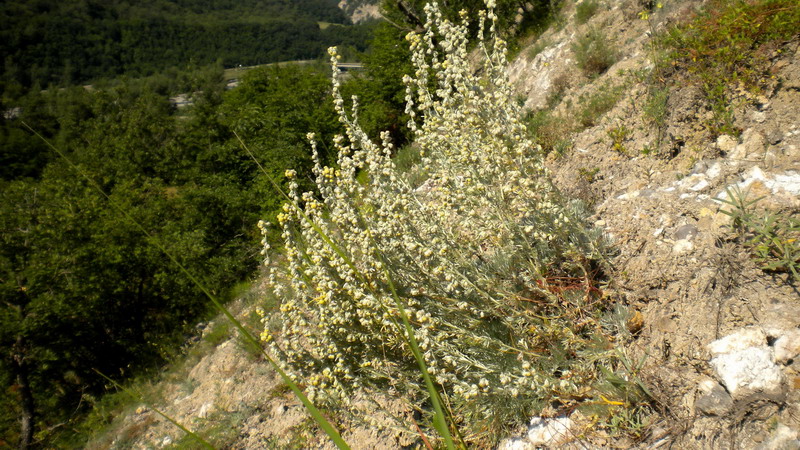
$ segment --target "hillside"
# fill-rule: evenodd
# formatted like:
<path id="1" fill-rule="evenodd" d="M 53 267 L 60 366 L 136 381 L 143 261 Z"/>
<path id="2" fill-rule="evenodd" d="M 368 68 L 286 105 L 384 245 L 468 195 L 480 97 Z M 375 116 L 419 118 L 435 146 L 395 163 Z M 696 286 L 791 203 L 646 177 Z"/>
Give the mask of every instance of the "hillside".
<path id="1" fill-rule="evenodd" d="M 3 79 L 9 90 L 15 82 L 26 88 L 36 84 L 44 88 L 51 83 L 70 85 L 118 75 L 144 76 L 170 68 L 200 67 L 219 62 L 226 67 L 319 58 L 329 45 L 348 45 L 364 51 L 369 33 L 360 27 L 352 27 L 347 16 L 332 0 L 255 0 L 219 2 L 154 0 L 131 2 L 113 1 L 91 2 L 39 0 L 35 2 L 21 1 L 5 1 L 0 6 L 0 51 L 4 56 Z M 349 26 L 321 30 L 317 22 L 333 23 Z"/>
<path id="2" fill-rule="evenodd" d="M 575 341 L 545 380 L 558 384 L 548 402 L 520 412 L 531 424 L 507 431 L 502 440 L 481 430 L 466 436 L 476 442 L 505 449 L 554 448 L 798 448 L 800 444 L 800 254 L 798 228 L 800 185 L 800 8 L 793 1 L 769 0 L 751 2 L 686 0 L 658 3 L 633 0 L 565 2 L 545 31 L 523 39 L 507 70 L 532 137 L 546 152 L 545 166 L 559 192 L 588 204 L 591 224 L 601 231 L 611 250 L 602 262 L 592 262 L 592 276 L 552 275 L 537 285 L 559 299 L 561 311 L 538 323 L 556 336 Z M 224 318 L 215 319 L 199 332 L 197 351 L 149 387 L 154 405 L 224 448 L 333 448 L 297 400 L 266 363 L 242 348 L 240 337 L 227 338 Z M 397 448 L 423 445 L 421 435 L 396 424 L 392 418 L 408 418 L 423 429 L 426 417 L 403 399 L 394 383 L 387 390 L 353 389 L 350 403 L 373 421 L 368 424 L 335 408 L 326 410 L 354 448 Z M 136 403 L 91 442 L 90 448 L 158 448 L 189 445 L 191 441 L 145 405 Z M 258 328 L 257 308 L 274 301 L 267 272 L 235 307 L 240 317 Z M 431 168 L 412 164 L 411 175 L 418 201 L 450 197 L 446 181 L 423 179 Z M 467 233 L 470 264 L 492 266 L 485 259 L 518 247 Z M 613 360 L 585 390 L 572 386 L 582 360 Z M 289 333 L 273 322 L 289 321 L 288 311 L 280 311 L 264 320 L 267 330 Z M 569 321 L 584 324 L 578 331 L 559 325 Z M 592 337 L 594 347 L 583 343 L 581 330 Z M 520 266 L 496 278 L 505 283 Z M 541 359 L 552 349 L 532 347 Z M 536 301 L 531 287 L 525 300 Z M 467 417 L 484 427 L 481 417 Z M 453 226 L 469 229 L 467 220 Z"/>

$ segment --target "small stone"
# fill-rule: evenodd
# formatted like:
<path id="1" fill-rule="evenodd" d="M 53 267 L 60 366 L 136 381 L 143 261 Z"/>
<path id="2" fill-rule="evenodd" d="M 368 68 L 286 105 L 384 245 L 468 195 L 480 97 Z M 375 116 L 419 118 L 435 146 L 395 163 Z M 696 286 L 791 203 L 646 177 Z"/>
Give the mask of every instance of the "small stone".
<path id="1" fill-rule="evenodd" d="M 714 162 L 710 167 L 706 173 L 706 176 L 710 179 L 714 179 L 719 176 L 722 170 L 722 165 L 718 162 Z"/>
<path id="2" fill-rule="evenodd" d="M 800 355 L 800 329 L 793 329 L 777 339 L 774 344 L 774 353 L 776 362 L 782 364 L 786 364 Z"/>
<path id="3" fill-rule="evenodd" d="M 653 328 L 664 333 L 674 333 L 677 329 L 677 324 L 671 317 L 667 316 L 661 316 L 653 322 Z"/>
<path id="4" fill-rule="evenodd" d="M 696 192 L 702 191 L 703 190 L 710 186 L 709 185 L 708 181 L 704 179 L 703 179 L 698 182 L 690 187 L 689 186 L 689 190 Z"/>
<path id="5" fill-rule="evenodd" d="M 741 399 L 757 393 L 772 398 L 780 397 L 782 393 L 782 387 L 784 379 L 782 371 L 774 362 L 772 350 L 766 347 L 751 347 L 741 350 L 719 355 L 713 358 L 710 363 L 733 399 Z"/>
<path id="6" fill-rule="evenodd" d="M 751 128 L 744 131 L 742 138 L 742 143 L 736 146 L 736 147 L 728 156 L 732 159 L 738 160 L 749 159 L 757 159 L 762 158 L 767 145 L 767 142 L 763 135 Z"/>
<path id="7" fill-rule="evenodd" d="M 573 437 L 571 431 L 573 424 L 572 420 L 568 417 L 562 417 L 547 419 L 536 417 L 531 420 L 530 426 L 528 432 L 528 440 L 534 445 L 556 446 L 567 442 Z"/>
<path id="8" fill-rule="evenodd" d="M 678 182 L 679 188 L 683 190 L 687 190 L 698 191 L 703 189 L 708 186 L 708 182 L 705 174 L 694 174 L 683 178 Z"/>
<path id="9" fill-rule="evenodd" d="M 766 119 L 766 114 L 762 111 L 754 111 L 751 115 L 751 119 L 757 123 L 763 123 Z"/>
<path id="10" fill-rule="evenodd" d="M 213 408 L 213 404 L 209 402 L 202 405 L 198 413 L 198 417 L 204 419 L 208 417 L 210 412 Z"/>
<path id="11" fill-rule="evenodd" d="M 774 130 L 767 134 L 767 139 L 770 144 L 775 145 L 779 143 L 783 140 L 783 134 L 779 131 L 781 130 Z"/>
<path id="12" fill-rule="evenodd" d="M 727 153 L 733 150 L 738 145 L 738 141 L 735 137 L 728 135 L 722 135 L 717 138 L 717 146 L 720 151 Z"/>
<path id="13" fill-rule="evenodd" d="M 698 231 L 697 227 L 691 224 L 687 224 L 680 227 L 675 231 L 674 236 L 675 240 L 691 240 L 697 235 Z"/>
<path id="14" fill-rule="evenodd" d="M 698 388 L 701 394 L 695 402 L 696 409 L 707 415 L 722 416 L 729 412 L 733 405 L 733 400 L 724 387 L 715 381 L 707 378 L 700 382 Z"/>

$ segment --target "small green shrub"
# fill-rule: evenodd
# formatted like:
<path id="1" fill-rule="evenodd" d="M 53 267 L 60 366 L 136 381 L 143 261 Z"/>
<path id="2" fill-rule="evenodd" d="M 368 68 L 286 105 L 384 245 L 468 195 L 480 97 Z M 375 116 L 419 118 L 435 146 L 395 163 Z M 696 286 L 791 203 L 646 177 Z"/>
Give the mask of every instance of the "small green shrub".
<path id="1" fill-rule="evenodd" d="M 229 339 L 230 333 L 232 327 L 228 321 L 219 321 L 213 325 L 211 330 L 202 338 L 212 346 L 217 346 L 223 342 Z"/>
<path id="2" fill-rule="evenodd" d="M 800 281 L 800 218 L 792 216 L 785 216 L 766 211 L 758 215 L 754 207 L 763 197 L 755 199 L 748 198 L 748 190 L 743 191 L 737 187 L 726 189 L 726 197 L 714 199 L 728 205 L 730 209 L 720 211 L 731 218 L 731 226 L 745 245 L 753 249 L 754 255 L 757 261 L 762 264 L 762 269 L 766 271 L 789 273 L 795 282 Z"/>
<path id="3" fill-rule="evenodd" d="M 645 119 L 656 127 L 661 128 L 665 125 L 667 117 L 667 105 L 669 97 L 669 88 L 665 87 L 659 88 L 657 87 L 650 90 L 646 101 L 643 107 L 643 111 Z"/>
<path id="4" fill-rule="evenodd" d="M 612 128 L 607 131 L 608 136 L 611 139 L 612 149 L 617 152 L 623 154 L 627 153 L 625 148 L 624 143 L 630 136 L 631 132 L 625 125 L 621 125 Z"/>
<path id="5" fill-rule="evenodd" d="M 571 48 L 576 58 L 577 65 L 588 77 L 592 78 L 600 75 L 613 65 L 618 59 L 618 51 L 604 33 L 596 28 L 593 28 L 575 42 Z"/>
<path id="6" fill-rule="evenodd" d="M 595 182 L 596 176 L 599 172 L 599 168 L 596 167 L 591 169 L 585 168 L 579 168 L 578 171 L 579 176 L 584 180 L 589 183 Z"/>
<path id="7" fill-rule="evenodd" d="M 734 123 L 734 103 L 730 100 L 728 81 L 724 79 L 713 79 L 703 83 L 703 88 L 707 101 L 709 102 L 712 115 L 707 125 L 713 136 L 718 136 L 724 134 L 739 136 L 741 131 Z"/>
<path id="8" fill-rule="evenodd" d="M 554 152 L 559 155 L 564 153 L 571 145 L 571 139 L 570 135 L 575 131 L 575 125 L 573 121 L 559 115 L 555 115 L 551 110 L 540 110 L 535 112 L 530 113 L 526 121 L 528 129 L 535 142 L 540 145 L 545 152 Z"/>
<path id="9" fill-rule="evenodd" d="M 594 16 L 599 8 L 600 4 L 597 0 L 584 0 L 577 4 L 576 9 L 576 23 L 580 25 L 581 24 L 585 24 L 590 18 Z"/>
<path id="10" fill-rule="evenodd" d="M 409 144 L 398 149 L 393 159 L 397 168 L 400 172 L 407 173 L 418 165 L 422 161 L 422 157 L 420 153 L 420 149 L 416 146 Z"/>

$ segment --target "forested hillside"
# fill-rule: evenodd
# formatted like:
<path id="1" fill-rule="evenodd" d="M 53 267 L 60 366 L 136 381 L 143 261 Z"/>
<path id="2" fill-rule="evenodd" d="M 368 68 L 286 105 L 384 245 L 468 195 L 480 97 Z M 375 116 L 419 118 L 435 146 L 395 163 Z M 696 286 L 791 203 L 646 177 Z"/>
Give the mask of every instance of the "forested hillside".
<path id="1" fill-rule="evenodd" d="M 329 45 L 352 46 L 363 52 L 369 37 L 369 25 L 351 26 L 347 17 L 332 0 L 252 0 L 213 2 L 198 0 L 93 1 L 11 0 L 0 4 L 0 52 L 4 57 L 3 83 L 12 91 L 36 85 L 84 83 L 97 78 L 123 74 L 141 76 L 172 67 L 200 67 L 218 61 L 226 67 L 320 57 Z M 318 22 L 344 25 L 321 29 Z"/>
<path id="2" fill-rule="evenodd" d="M 34 416 L 42 442 L 59 442 L 72 432 L 61 425 L 48 435 L 48 427 L 66 423 L 102 389 L 102 379 L 94 370 L 116 377 L 142 373 L 172 355 L 186 333 L 208 310 L 206 297 L 163 252 L 173 255 L 215 295 L 224 300 L 230 287 L 253 271 L 259 237 L 253 224 L 277 210 L 278 202 L 265 177 L 239 145 L 232 132 L 237 132 L 273 178 L 280 180 L 285 167 L 309 167 L 304 135 L 310 130 L 329 137 L 339 128 L 331 104 L 327 102 L 328 76 L 316 66 L 249 70 L 238 89 L 224 94 L 221 71 L 208 71 L 193 111 L 179 115 L 166 98 L 131 82 L 91 92 L 79 87 L 54 92 L 28 94 L 21 117 L 3 121 L 2 145 L 41 156 L 25 163 L 5 166 L 0 184 L 0 297 L 0 345 L 4 356 L 0 367 L 3 390 L 0 407 L 4 440 L 14 443 L 19 417 Z M 66 156 L 60 159 L 32 131 L 42 134 Z"/>
<path id="3" fill-rule="evenodd" d="M 257 264 L 259 234 L 255 225 L 259 219 L 274 217 L 280 204 L 266 174 L 281 183 L 286 167 L 295 167 L 307 180 L 310 160 L 305 134 L 314 132 L 328 140 L 341 129 L 329 98 L 329 69 L 326 65 L 267 67 L 244 71 L 238 88 L 226 92 L 223 67 L 319 57 L 330 44 L 364 51 L 376 24 L 354 27 L 332 0 L 167 1 L 9 1 L 0 3 L 0 45 L 4 59 L 0 129 L 0 413 L 0 445 L 80 448 L 91 428 L 80 424 L 84 416 L 101 398 L 106 386 L 101 373 L 120 380 L 148 374 L 175 355 L 196 322 L 209 314 L 208 298 L 166 254 L 172 255 L 215 296 L 224 301 L 237 283 L 250 277 Z M 377 75 L 351 79 L 348 86 L 378 104 L 388 87 Z M 169 95 L 188 93 L 195 105 L 180 110 L 170 103 Z M 365 108 L 368 117 L 399 116 L 387 105 L 378 112 Z M 242 148 L 234 133 L 245 141 L 266 175 Z M 385 65 L 399 67 L 388 59 L 397 55 L 378 51 Z M 89 89 L 75 85 L 92 82 Z"/>

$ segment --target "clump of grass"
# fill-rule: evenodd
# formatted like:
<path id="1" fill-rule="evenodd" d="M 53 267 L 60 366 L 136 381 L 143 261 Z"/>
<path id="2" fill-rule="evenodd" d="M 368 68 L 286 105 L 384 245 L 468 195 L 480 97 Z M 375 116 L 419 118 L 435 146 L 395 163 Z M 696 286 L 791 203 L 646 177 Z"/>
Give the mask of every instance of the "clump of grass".
<path id="1" fill-rule="evenodd" d="M 595 181 L 596 177 L 600 170 L 598 167 L 590 169 L 582 167 L 578 169 L 578 173 L 581 179 L 589 183 L 593 183 Z"/>
<path id="2" fill-rule="evenodd" d="M 232 326 L 229 322 L 225 321 L 219 321 L 213 325 L 211 329 L 203 338 L 210 345 L 215 347 L 225 341 L 229 338 Z"/>
<path id="3" fill-rule="evenodd" d="M 596 125 L 602 117 L 616 105 L 622 97 L 625 87 L 624 85 L 616 85 L 604 84 L 590 94 L 585 94 L 580 96 L 578 102 L 580 106 L 577 113 L 578 122 L 583 128 L 587 128 Z"/>
<path id="4" fill-rule="evenodd" d="M 755 205 L 764 197 L 753 199 L 748 198 L 748 190 L 743 191 L 737 187 L 726 189 L 726 197 L 715 199 L 731 207 L 727 210 L 720 210 L 731 218 L 731 226 L 742 242 L 753 250 L 756 260 L 760 263 L 763 270 L 773 272 L 787 272 L 796 284 L 800 279 L 800 218 L 781 215 L 766 211 L 758 214 L 755 209 Z"/>
<path id="5" fill-rule="evenodd" d="M 664 128 L 668 114 L 667 106 L 669 98 L 669 88 L 665 87 L 655 88 L 650 91 L 643 107 L 643 111 L 645 119 L 654 126 L 659 129 Z"/>
<path id="6" fill-rule="evenodd" d="M 593 78 L 602 74 L 618 60 L 618 50 L 602 31 L 596 28 L 593 28 L 574 42 L 571 48 L 575 56 L 578 67 L 583 71 L 586 76 Z"/>
<path id="7" fill-rule="evenodd" d="M 581 25 L 586 23 L 589 19 L 595 15 L 601 4 L 596 0 L 584 0 L 577 4 L 576 9 L 576 14 L 575 18 L 577 24 Z"/>
<path id="8" fill-rule="evenodd" d="M 308 396 L 321 404 L 347 408 L 356 389 L 392 390 L 427 417 L 438 400 L 449 407 L 450 424 L 457 424 L 466 441 L 487 446 L 508 429 L 526 422 L 532 412 L 544 404 L 578 402 L 601 374 L 598 368 L 608 356 L 591 345 L 602 306 L 602 293 L 597 286 L 605 251 L 599 233 L 587 225 L 581 204 L 564 198 L 548 179 L 542 152 L 528 137 L 505 70 L 507 64 L 505 42 L 493 36 L 480 44 L 488 57 L 481 72 L 474 72 L 467 51 L 468 26 L 445 21 L 435 6 L 427 6 L 428 27 L 423 33 L 408 35 L 417 77 L 406 77 L 409 124 L 431 188 L 418 193 L 397 166 L 388 133 L 382 134 L 380 146 L 370 140 L 356 121 L 357 104 L 349 111 L 339 90 L 336 51 L 332 51 L 334 104 L 347 133 L 333 140 L 339 155 L 336 167 L 324 167 L 318 157 L 314 135 L 310 135 L 318 193 L 300 193 L 297 181 L 290 181 L 288 201 L 278 218 L 288 264 L 270 274 L 272 288 L 282 300 L 277 327 L 266 326 L 261 337 L 295 379 L 303 379 Z M 496 20 L 491 10 L 479 20 L 479 35 L 484 36 L 485 20 Z"/>
<path id="9" fill-rule="evenodd" d="M 536 143 L 541 146 L 545 152 L 554 152 L 559 155 L 564 154 L 572 145 L 571 135 L 575 130 L 575 126 L 574 122 L 565 117 L 554 113 L 550 110 L 540 110 L 529 114 L 526 122 L 530 133 Z"/>

